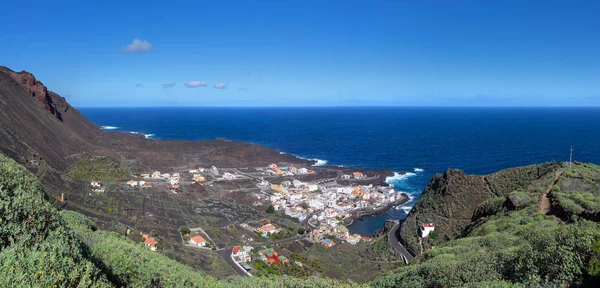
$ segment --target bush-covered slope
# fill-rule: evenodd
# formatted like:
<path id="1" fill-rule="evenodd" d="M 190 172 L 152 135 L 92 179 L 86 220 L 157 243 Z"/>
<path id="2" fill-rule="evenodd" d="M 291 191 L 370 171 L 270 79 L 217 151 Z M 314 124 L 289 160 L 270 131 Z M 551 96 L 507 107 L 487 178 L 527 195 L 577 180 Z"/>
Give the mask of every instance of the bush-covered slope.
<path id="1" fill-rule="evenodd" d="M 97 267 L 90 261 L 86 257 L 85 247 L 75 234 L 66 225 L 59 214 L 46 199 L 42 186 L 33 175 L 24 168 L 5 156 L 0 154 L 0 286 L 4 287 L 15 286 L 30 286 L 45 287 L 50 286 L 73 287 L 106 286 L 110 284 Z"/>
<path id="2" fill-rule="evenodd" d="M 476 217 L 482 203 L 497 197 L 503 197 L 516 190 L 521 189 L 525 190 L 536 189 L 536 186 L 543 187 L 546 182 L 546 176 L 563 165 L 562 163 L 545 163 L 545 164 L 525 166 L 503 170 L 486 176 L 466 175 L 463 171 L 450 169 L 443 174 L 438 174 L 432 178 L 421 196 L 420 200 L 411 211 L 401 228 L 401 239 L 408 250 L 414 254 L 419 254 L 421 249 L 418 241 L 417 230 L 423 223 L 432 222 L 436 224 L 436 230 L 430 238 L 428 243 L 424 243 L 425 248 L 434 246 L 460 236 L 465 228 L 469 226 Z M 538 181 L 534 186 L 530 187 L 534 181 Z"/>
<path id="3" fill-rule="evenodd" d="M 530 287 L 546 286 L 557 287 L 580 282 L 590 278 L 591 263 L 599 251 L 593 252 L 593 246 L 600 238 L 600 225 L 596 222 L 581 220 L 566 225 L 554 216 L 548 216 L 538 212 L 537 203 L 521 210 L 502 212 L 489 217 L 474 227 L 467 236 L 446 242 L 422 254 L 415 263 L 384 275 L 371 284 L 377 287 L 462 287 L 466 286 L 481 287 L 502 287 L 520 284 Z"/>

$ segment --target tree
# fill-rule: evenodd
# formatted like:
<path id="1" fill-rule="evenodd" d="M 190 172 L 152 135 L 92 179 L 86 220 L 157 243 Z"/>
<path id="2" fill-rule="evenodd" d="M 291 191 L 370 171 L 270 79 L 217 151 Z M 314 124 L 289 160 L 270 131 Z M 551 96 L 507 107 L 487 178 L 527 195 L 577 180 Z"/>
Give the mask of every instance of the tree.
<path id="1" fill-rule="evenodd" d="M 150 235 L 150 236 L 155 237 L 159 236 L 158 235 L 158 234 L 155 230 L 151 230 Z"/>
<path id="2" fill-rule="evenodd" d="M 271 205 L 266 209 L 266 213 L 272 214 L 275 213 L 275 209 L 273 205 Z"/>
<path id="3" fill-rule="evenodd" d="M 297 229 L 299 235 L 300 234 L 304 234 L 306 231 L 306 229 L 301 227 Z"/>
<path id="4" fill-rule="evenodd" d="M 304 210 L 305 208 L 305 210 L 310 208 L 310 207 L 306 202 L 302 202 L 300 205 Z"/>
<path id="5" fill-rule="evenodd" d="M 595 241 L 594 242 L 592 248 L 592 257 L 590 261 L 589 262 L 588 274 L 593 277 L 596 278 L 600 278 L 600 239 Z"/>
<path id="6" fill-rule="evenodd" d="M 131 230 L 129 234 L 126 236 L 130 239 L 136 242 L 138 242 L 145 241 L 141 239 L 143 238 L 141 234 L 141 233 L 136 230 Z"/>
<path id="7" fill-rule="evenodd" d="M 183 226 L 181 227 L 180 227 L 179 231 L 181 234 L 182 235 L 186 235 L 192 232 L 191 231 L 187 226 Z"/>

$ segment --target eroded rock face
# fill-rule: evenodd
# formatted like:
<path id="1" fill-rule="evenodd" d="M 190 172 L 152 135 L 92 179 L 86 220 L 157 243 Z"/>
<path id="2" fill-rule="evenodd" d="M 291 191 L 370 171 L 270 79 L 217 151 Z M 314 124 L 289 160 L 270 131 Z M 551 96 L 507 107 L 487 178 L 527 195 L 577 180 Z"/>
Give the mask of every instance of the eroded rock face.
<path id="1" fill-rule="evenodd" d="M 43 105 L 47 111 L 54 115 L 62 122 L 62 116 L 56 108 L 47 88 L 43 83 L 36 79 L 34 75 L 30 73 L 25 71 L 19 72 L 13 72 L 9 75 L 16 81 L 28 92 L 30 96 L 34 97 L 37 101 Z"/>

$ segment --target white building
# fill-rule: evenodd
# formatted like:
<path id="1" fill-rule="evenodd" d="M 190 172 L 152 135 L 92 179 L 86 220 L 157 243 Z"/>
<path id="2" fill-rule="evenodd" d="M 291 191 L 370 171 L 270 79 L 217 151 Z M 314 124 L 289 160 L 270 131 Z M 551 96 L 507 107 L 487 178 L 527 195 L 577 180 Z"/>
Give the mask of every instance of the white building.
<path id="1" fill-rule="evenodd" d="M 198 247 L 202 247 L 206 246 L 206 241 L 202 236 L 198 235 L 197 235 L 190 238 L 190 244 L 191 244 Z"/>
<path id="2" fill-rule="evenodd" d="M 419 232 L 421 238 L 427 237 L 430 233 L 434 231 L 435 229 L 434 223 L 424 223 L 420 229 L 419 230 L 420 234 Z"/>
<path id="3" fill-rule="evenodd" d="M 235 175 L 232 174 L 228 172 L 224 172 L 226 173 L 223 173 L 223 179 L 228 180 L 234 180 L 236 178 Z"/>
<path id="4" fill-rule="evenodd" d="M 211 172 L 215 175 L 219 175 L 219 169 L 218 171 L 217 167 L 213 166 L 211 168 Z"/>

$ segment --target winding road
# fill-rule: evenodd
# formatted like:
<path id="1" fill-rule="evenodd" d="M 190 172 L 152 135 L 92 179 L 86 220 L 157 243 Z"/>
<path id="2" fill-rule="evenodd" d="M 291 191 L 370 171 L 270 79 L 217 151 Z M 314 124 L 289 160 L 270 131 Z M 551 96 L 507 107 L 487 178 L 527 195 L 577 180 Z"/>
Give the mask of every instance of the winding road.
<path id="1" fill-rule="evenodd" d="M 240 276 L 248 277 L 250 276 L 248 272 L 247 272 L 243 269 L 236 263 L 235 262 L 231 256 L 233 248 L 233 247 L 229 248 L 225 248 L 217 251 L 217 252 L 222 259 Z"/>
<path id="2" fill-rule="evenodd" d="M 397 239 L 396 235 L 398 230 L 400 226 L 400 224 L 398 224 L 394 226 L 394 228 L 389 232 L 388 233 L 388 242 L 393 248 L 403 259 L 405 263 L 406 264 L 410 263 L 414 258 L 400 243 Z"/>

